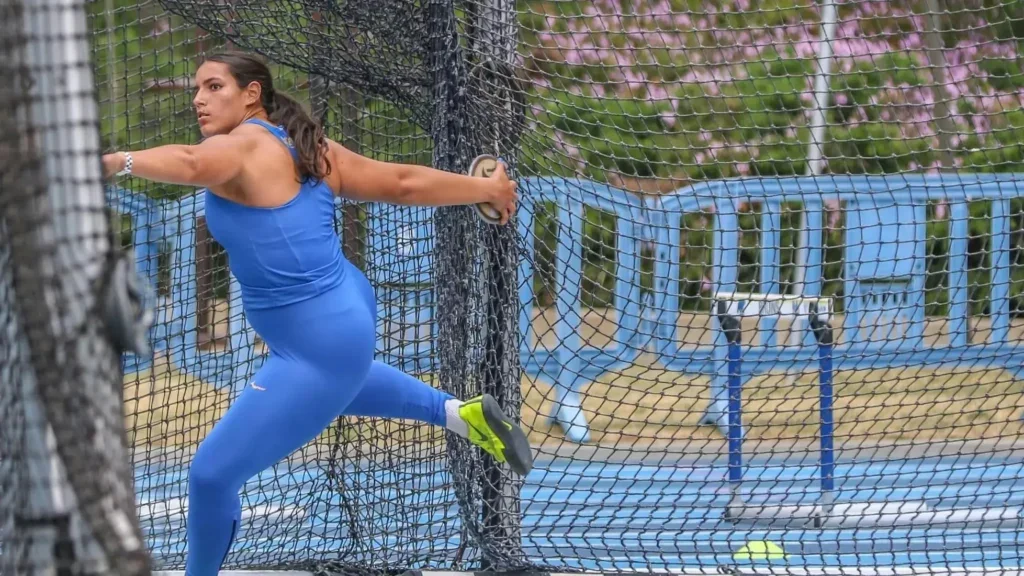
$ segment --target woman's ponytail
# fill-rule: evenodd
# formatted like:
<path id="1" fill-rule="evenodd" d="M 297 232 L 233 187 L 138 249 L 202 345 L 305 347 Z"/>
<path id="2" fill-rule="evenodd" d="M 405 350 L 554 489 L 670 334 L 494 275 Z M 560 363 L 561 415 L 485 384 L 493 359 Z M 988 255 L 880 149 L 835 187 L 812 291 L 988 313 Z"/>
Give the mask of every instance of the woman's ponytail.
<path id="1" fill-rule="evenodd" d="M 306 111 L 299 102 L 286 94 L 272 90 L 269 100 L 271 104 L 267 111 L 271 122 L 283 126 L 292 140 L 297 152 L 300 174 L 305 178 L 311 178 L 317 181 L 321 180 L 330 173 L 330 166 L 325 156 L 328 149 L 327 141 L 322 127 Z"/>
<path id="2" fill-rule="evenodd" d="M 327 158 L 328 144 L 322 128 L 306 111 L 300 103 L 291 97 L 275 90 L 269 68 L 260 56 L 239 51 L 230 51 L 209 55 L 206 60 L 226 64 L 241 89 L 256 81 L 262 87 L 261 104 L 268 114 L 270 122 L 283 126 L 292 140 L 298 155 L 299 172 L 302 180 L 310 179 L 320 181 L 330 174 L 331 168 Z"/>

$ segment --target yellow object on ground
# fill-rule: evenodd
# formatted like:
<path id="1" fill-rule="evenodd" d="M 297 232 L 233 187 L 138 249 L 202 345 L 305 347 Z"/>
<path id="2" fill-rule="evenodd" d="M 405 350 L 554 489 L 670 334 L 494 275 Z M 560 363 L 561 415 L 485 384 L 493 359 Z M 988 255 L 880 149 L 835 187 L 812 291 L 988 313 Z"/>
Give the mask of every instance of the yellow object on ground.
<path id="1" fill-rule="evenodd" d="M 752 541 L 747 543 L 733 554 L 734 560 L 779 560 L 785 558 L 785 553 L 782 547 L 774 542 L 766 541 Z"/>

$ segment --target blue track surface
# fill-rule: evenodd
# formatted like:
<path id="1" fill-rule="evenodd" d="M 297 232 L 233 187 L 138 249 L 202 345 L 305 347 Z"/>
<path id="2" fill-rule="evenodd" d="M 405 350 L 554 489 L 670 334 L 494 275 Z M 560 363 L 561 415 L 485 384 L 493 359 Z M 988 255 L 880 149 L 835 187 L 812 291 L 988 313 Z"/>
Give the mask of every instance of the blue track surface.
<path id="1" fill-rule="evenodd" d="M 947 568 L 976 567 L 1024 568 L 1024 526 L 1012 518 L 997 527 L 965 524 L 926 525 L 903 517 L 904 525 L 852 528 L 765 529 L 737 526 L 722 517 L 730 493 L 724 466 L 687 463 L 651 465 L 558 461 L 539 463 L 523 488 L 525 549 L 536 560 L 569 568 L 633 570 L 699 568 L 737 562 L 732 554 L 750 540 L 771 540 L 783 546 L 787 559 L 770 563 L 804 567 L 833 566 Z M 1024 457 L 1009 459 L 966 454 L 958 458 L 947 457 L 837 464 L 836 502 L 910 502 L 931 510 L 1001 508 L 1015 519 L 1024 507 Z M 341 507 L 336 494 L 332 503 L 314 505 L 310 487 L 324 486 L 322 472 L 315 467 L 268 472 L 250 484 L 246 501 L 248 534 L 266 534 L 258 539 L 239 535 L 248 555 L 273 550 L 329 550 L 345 532 L 337 528 Z M 425 552 L 431 550 L 443 519 L 458 519 L 453 506 L 435 508 L 432 516 L 403 513 L 402 498 L 410 503 L 423 500 L 423 494 L 386 492 L 380 486 L 406 481 L 420 489 L 448 484 L 445 475 L 405 469 L 352 475 L 348 481 L 362 484 L 364 508 L 369 496 L 380 501 L 373 512 L 361 511 L 361 515 L 379 514 L 396 540 L 373 543 L 377 550 L 399 542 L 408 551 L 411 541 Z M 182 537 L 184 470 L 158 471 L 151 466 L 136 471 L 144 524 L 159 560 L 161 553 L 176 556 L 183 551 Z M 798 460 L 750 461 L 744 477 L 743 492 L 746 501 L 810 505 L 818 496 L 818 468 L 810 455 Z M 450 549 L 454 543 L 449 536 L 443 546 Z"/>

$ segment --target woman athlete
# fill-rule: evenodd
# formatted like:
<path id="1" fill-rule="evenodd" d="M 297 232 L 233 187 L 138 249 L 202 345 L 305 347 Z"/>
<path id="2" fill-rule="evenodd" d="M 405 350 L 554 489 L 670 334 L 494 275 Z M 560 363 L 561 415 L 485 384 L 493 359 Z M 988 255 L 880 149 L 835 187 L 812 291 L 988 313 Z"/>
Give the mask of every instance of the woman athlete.
<path id="1" fill-rule="evenodd" d="M 127 174 L 155 181 L 205 188 L 205 213 L 209 231 L 228 253 L 231 271 L 239 281 L 246 318 L 269 347 L 270 357 L 199 446 L 188 473 L 187 576 L 217 575 L 238 529 L 241 515 L 239 492 L 245 482 L 318 436 L 339 415 L 410 419 L 444 427 L 474 443 L 521 475 L 532 468 L 531 448 L 522 429 L 504 415 L 494 398 L 484 395 L 463 402 L 394 368 L 374 360 L 376 308 L 374 291 L 365 276 L 344 258 L 334 224 L 334 196 L 417 206 L 468 205 L 484 201 L 502 213 L 502 225 L 512 216 L 518 196 L 500 163 L 491 178 L 470 177 L 419 166 L 382 162 L 363 157 L 326 138 L 320 126 L 291 98 L 275 90 L 268 67 L 258 57 L 232 51 L 208 57 L 197 70 L 194 104 L 204 141 L 196 145 L 172 145 L 103 155 L 104 176 Z"/>

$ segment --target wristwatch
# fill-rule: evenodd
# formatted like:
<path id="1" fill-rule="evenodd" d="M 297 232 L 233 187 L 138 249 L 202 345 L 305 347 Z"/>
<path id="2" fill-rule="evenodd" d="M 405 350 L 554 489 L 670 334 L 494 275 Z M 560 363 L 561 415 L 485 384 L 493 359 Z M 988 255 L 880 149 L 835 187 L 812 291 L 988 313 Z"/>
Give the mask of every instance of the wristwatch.
<path id="1" fill-rule="evenodd" d="M 115 175 L 119 176 L 128 175 L 132 173 L 133 163 L 133 158 L 129 152 L 124 152 L 125 160 L 125 167 Z"/>

